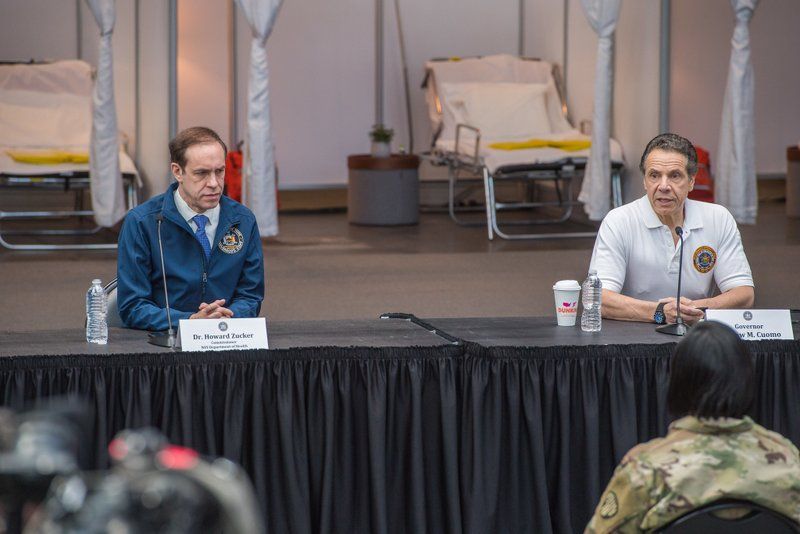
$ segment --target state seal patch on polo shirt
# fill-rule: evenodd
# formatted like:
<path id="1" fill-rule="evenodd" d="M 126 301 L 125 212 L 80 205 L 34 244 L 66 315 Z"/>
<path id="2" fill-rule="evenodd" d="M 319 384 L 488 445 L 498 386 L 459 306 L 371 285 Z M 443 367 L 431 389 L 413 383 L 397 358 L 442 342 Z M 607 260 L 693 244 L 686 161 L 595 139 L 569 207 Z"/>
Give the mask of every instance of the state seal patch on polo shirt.
<path id="1" fill-rule="evenodd" d="M 229 254 L 234 254 L 239 252 L 242 248 L 244 243 L 243 234 L 236 227 L 232 227 L 222 238 L 217 247 L 223 252 Z"/>
<path id="2" fill-rule="evenodd" d="M 717 255 L 713 248 L 706 246 L 700 246 L 695 251 L 693 255 L 693 263 L 696 270 L 701 273 L 707 273 L 712 270 L 716 262 Z"/>

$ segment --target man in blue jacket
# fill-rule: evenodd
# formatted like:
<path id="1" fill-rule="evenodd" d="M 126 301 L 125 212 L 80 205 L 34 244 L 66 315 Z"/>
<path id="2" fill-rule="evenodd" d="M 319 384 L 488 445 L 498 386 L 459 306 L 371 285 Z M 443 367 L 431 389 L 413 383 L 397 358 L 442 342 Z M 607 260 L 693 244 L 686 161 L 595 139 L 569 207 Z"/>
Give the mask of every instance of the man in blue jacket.
<path id="1" fill-rule="evenodd" d="M 227 151 L 225 144 L 214 131 L 199 126 L 181 131 L 170 143 L 171 170 L 176 181 L 165 192 L 130 211 L 125 219 L 118 242 L 118 306 L 121 319 L 127 327 L 157 331 L 168 329 L 159 240 L 160 231 L 172 322 L 184 319 L 258 316 L 264 296 L 264 278 L 262 248 L 255 216 L 244 206 L 222 195 Z"/>

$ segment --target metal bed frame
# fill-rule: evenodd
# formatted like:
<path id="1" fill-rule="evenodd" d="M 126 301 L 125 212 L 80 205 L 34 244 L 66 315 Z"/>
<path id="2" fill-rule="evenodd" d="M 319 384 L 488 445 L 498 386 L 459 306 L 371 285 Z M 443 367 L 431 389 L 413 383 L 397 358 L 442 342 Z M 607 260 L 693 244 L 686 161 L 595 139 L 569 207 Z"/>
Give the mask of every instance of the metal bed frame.
<path id="1" fill-rule="evenodd" d="M 116 242 L 58 244 L 54 243 L 9 243 L 4 236 L 17 235 L 50 236 L 88 236 L 97 234 L 103 227 L 98 226 L 82 229 L 59 229 L 53 228 L 32 230 L 24 229 L 2 230 L 2 222 L 6 220 L 81 218 L 94 216 L 94 211 L 83 209 L 83 191 L 90 189 L 89 171 L 71 171 L 54 174 L 26 175 L 0 173 L 0 188 L 15 189 L 62 191 L 75 193 L 75 210 L 39 211 L 0 211 L 0 246 L 13 250 L 112 250 L 117 248 Z M 121 173 L 124 183 L 127 209 L 130 210 L 138 205 L 138 181 L 136 175 L 128 173 Z M 26 64 L 30 65 L 51 63 L 47 61 L 8 61 L 2 60 L 0 65 Z"/>
<path id="2" fill-rule="evenodd" d="M 0 245 L 10 250 L 112 250 L 117 248 L 117 242 L 60 244 L 50 243 L 9 243 L 4 236 L 17 235 L 60 236 L 84 236 L 97 234 L 102 228 L 98 226 L 84 229 L 47 229 L 29 230 L 23 229 L 3 230 L 2 225 L 3 220 L 78 218 L 93 216 L 93 211 L 82 209 L 84 191 L 90 188 L 89 172 L 85 171 L 77 171 L 50 175 L 24 176 L 0 173 L 0 188 L 75 192 L 75 210 L 37 211 L 0 211 Z M 122 174 L 125 186 L 127 210 L 133 209 L 138 204 L 138 192 L 136 176 L 128 173 Z"/>
<path id="3" fill-rule="evenodd" d="M 459 181 L 473 184 L 466 192 L 479 186 L 474 183 L 479 180 L 483 184 L 488 239 L 493 241 L 494 235 L 507 240 L 596 237 L 597 231 L 545 233 L 508 233 L 502 229 L 497 211 L 555 207 L 559 213 L 554 217 L 519 220 L 503 220 L 503 226 L 555 224 L 566 222 L 572 215 L 574 206 L 581 205 L 574 196 L 573 179 L 582 177 L 586 164 L 585 158 L 567 158 L 549 163 L 507 165 L 490 172 L 480 156 L 481 133 L 479 129 L 466 124 L 456 124 L 455 146 L 452 152 L 436 149 L 436 142 L 443 128 L 442 122 L 432 136 L 431 151 L 421 156 L 435 166 L 448 166 L 448 214 L 455 223 L 465 226 L 479 226 L 485 223 L 476 221 L 467 221 L 456 214 L 462 211 L 473 211 L 468 208 L 458 208 L 455 202 L 462 197 L 455 192 Z M 530 198 L 513 202 L 498 202 L 495 190 L 496 182 L 520 182 L 526 184 L 526 198 L 531 196 L 530 185 L 538 185 L 542 181 L 551 181 L 557 198 L 555 201 L 535 201 Z M 614 207 L 622 205 L 621 174 L 623 163 L 612 162 L 611 175 L 612 202 Z M 558 65 L 552 65 L 552 74 L 561 103 L 561 112 L 570 124 L 567 106 L 563 96 L 563 85 Z M 426 89 L 431 82 L 437 113 L 442 114 L 442 107 L 432 69 L 428 69 L 421 86 Z M 471 132 L 474 137 L 474 149 L 472 155 L 459 150 L 463 132 Z M 526 61 L 541 61 L 537 58 L 520 58 Z M 448 59 L 436 58 L 431 61 L 451 61 Z"/>

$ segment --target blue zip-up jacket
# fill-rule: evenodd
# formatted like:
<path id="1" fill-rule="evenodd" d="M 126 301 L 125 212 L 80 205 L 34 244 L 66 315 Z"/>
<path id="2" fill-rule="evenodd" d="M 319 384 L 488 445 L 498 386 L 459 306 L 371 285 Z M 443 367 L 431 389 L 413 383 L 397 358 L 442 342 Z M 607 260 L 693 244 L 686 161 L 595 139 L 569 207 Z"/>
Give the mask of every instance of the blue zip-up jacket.
<path id="1" fill-rule="evenodd" d="M 264 277 L 262 247 L 255 217 L 249 209 L 225 196 L 220 199 L 220 216 L 213 243 L 210 260 L 206 261 L 204 253 L 191 228 L 178 211 L 174 201 L 174 192 L 179 184 L 173 183 L 165 193 L 157 196 L 130 211 L 124 221 L 118 243 L 118 282 L 117 297 L 120 316 L 126 327 L 155 331 L 168 329 L 157 231 L 158 215 L 162 215 L 161 231 L 171 317 L 174 328 L 180 319 L 187 319 L 196 312 L 202 302 L 210 303 L 218 299 L 225 299 L 225 307 L 233 311 L 235 318 L 258 316 L 264 296 Z"/>

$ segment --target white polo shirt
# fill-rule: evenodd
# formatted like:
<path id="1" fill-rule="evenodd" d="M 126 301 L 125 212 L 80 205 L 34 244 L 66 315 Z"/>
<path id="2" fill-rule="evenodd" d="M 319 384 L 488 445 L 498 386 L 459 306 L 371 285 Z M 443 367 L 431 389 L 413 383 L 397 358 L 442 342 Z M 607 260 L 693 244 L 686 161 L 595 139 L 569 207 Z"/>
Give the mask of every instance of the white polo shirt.
<path id="1" fill-rule="evenodd" d="M 641 300 L 654 301 L 676 295 L 679 266 L 680 239 L 675 245 L 670 229 L 659 220 L 647 197 L 643 197 L 609 212 L 601 224 L 591 260 L 590 269 L 596 269 L 604 288 Z M 712 296 L 716 286 L 722 293 L 738 286 L 754 286 L 750 267 L 742 246 L 740 234 L 733 216 L 723 206 L 685 199 L 683 274 L 681 295 L 693 300 Z"/>

